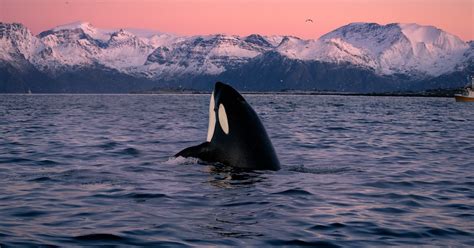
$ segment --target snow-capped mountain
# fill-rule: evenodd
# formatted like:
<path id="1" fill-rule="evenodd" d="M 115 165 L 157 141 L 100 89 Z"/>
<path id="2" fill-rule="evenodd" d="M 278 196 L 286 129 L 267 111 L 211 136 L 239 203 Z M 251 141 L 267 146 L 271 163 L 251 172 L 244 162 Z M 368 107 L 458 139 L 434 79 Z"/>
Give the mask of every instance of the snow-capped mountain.
<path id="1" fill-rule="evenodd" d="M 297 38 L 285 39 L 278 48 L 279 52 L 290 58 L 331 62 L 335 63 L 346 62 L 372 69 L 379 75 L 406 74 L 423 78 L 431 76 L 438 76 L 453 71 L 468 49 L 469 45 L 457 37 L 432 26 L 423 26 L 415 24 L 395 24 L 381 25 L 374 23 L 353 23 L 337 29 L 323 36 L 317 40 L 304 41 Z"/>
<path id="2" fill-rule="evenodd" d="M 378 73 L 384 75 L 399 73 L 409 74 L 423 76 L 437 76 L 452 71 L 461 58 L 463 53 L 468 49 L 468 45 L 457 37 L 432 26 L 423 26 L 415 24 L 389 24 L 384 26 L 373 23 L 353 23 L 337 29 L 321 37 L 321 41 L 327 43 L 333 42 L 342 46 L 347 47 L 336 52 L 347 53 L 342 58 L 353 63 L 355 57 L 365 58 L 360 63 L 368 66 L 372 68 Z M 335 56 L 332 54 L 328 54 L 320 58 L 330 62 Z"/>
<path id="3" fill-rule="evenodd" d="M 174 37 L 170 35 L 166 35 L 156 32 L 146 32 L 139 30 L 130 30 L 124 29 L 114 30 L 98 29 L 94 27 L 89 23 L 83 22 L 79 22 L 57 27 L 39 34 L 38 37 L 45 47 L 33 61 L 42 71 L 53 73 L 74 67 L 85 67 L 98 64 L 124 72 L 133 72 L 133 68 L 144 65 L 146 59 L 150 53 L 159 46 L 173 41 Z"/>
<path id="4" fill-rule="evenodd" d="M 9 24 L 5 25 L 0 23 L 0 61 L 8 61 L 13 63 L 11 64 L 15 64 L 24 60 L 32 60 L 35 55 L 37 51 L 41 50 L 43 47 L 41 43 L 27 28 L 20 24 Z"/>
<path id="5" fill-rule="evenodd" d="M 457 75 L 452 79 L 459 86 L 462 76 L 473 72 L 474 43 L 464 41 L 435 27 L 415 24 L 396 24 L 381 25 L 373 23 L 354 23 L 346 25 L 313 40 L 305 40 L 290 36 L 263 36 L 255 34 L 244 37 L 221 34 L 189 37 L 137 29 L 99 29 L 86 22 L 77 22 L 56 27 L 34 36 L 27 28 L 20 24 L 0 23 L 0 74 L 0 84 L 14 80 L 13 68 L 26 71 L 34 70 L 52 82 L 71 79 L 96 81 L 99 85 L 104 78 L 96 75 L 107 75 L 107 80 L 141 82 L 142 86 L 150 85 L 171 87 L 178 81 L 188 87 L 206 88 L 204 81 L 225 78 L 240 83 L 249 89 L 314 89 L 370 91 L 373 84 L 379 91 L 407 89 L 419 82 L 426 82 L 447 75 Z M 442 84 L 432 84 L 428 87 L 449 87 L 449 81 Z M 131 83 L 127 89 L 135 87 L 138 83 Z M 24 84 L 34 83 L 24 79 Z M 100 87 L 106 92 L 108 86 Z M 245 78 L 246 82 L 239 82 Z"/>
<path id="6" fill-rule="evenodd" d="M 200 36 L 188 38 L 182 41 L 157 48 L 154 52 L 149 55 L 145 64 L 144 71 L 152 73 L 151 76 L 158 77 L 161 75 L 167 77 L 186 74 L 190 75 L 195 74 L 200 74 L 217 75 L 229 69 L 237 68 L 251 59 L 273 48 L 271 44 L 265 40 L 262 36 L 256 35 L 251 35 L 247 37 L 230 36 L 218 34 L 219 35 Z"/>

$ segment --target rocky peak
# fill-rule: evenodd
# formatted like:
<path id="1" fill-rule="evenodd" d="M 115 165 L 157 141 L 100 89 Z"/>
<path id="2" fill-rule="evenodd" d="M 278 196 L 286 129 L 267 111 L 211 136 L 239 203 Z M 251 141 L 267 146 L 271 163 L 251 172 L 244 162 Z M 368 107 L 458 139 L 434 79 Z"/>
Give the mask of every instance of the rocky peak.
<path id="1" fill-rule="evenodd" d="M 245 37 L 244 41 L 261 47 L 266 47 L 268 48 L 273 47 L 263 36 L 256 34 L 252 34 L 246 37 Z"/>
<path id="2" fill-rule="evenodd" d="M 6 23 L 0 22 L 0 38 L 7 39 L 17 39 L 23 37 L 32 36 L 31 32 L 23 25 L 19 23 Z"/>

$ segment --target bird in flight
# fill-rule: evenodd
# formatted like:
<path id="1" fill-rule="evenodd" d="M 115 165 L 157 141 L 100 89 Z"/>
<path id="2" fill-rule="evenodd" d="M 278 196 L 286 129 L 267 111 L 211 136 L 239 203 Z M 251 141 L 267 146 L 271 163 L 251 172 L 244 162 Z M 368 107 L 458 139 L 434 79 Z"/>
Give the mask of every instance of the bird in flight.
<path id="1" fill-rule="evenodd" d="M 313 23 L 313 20 L 311 19 L 306 19 L 305 22 L 309 22 Z"/>

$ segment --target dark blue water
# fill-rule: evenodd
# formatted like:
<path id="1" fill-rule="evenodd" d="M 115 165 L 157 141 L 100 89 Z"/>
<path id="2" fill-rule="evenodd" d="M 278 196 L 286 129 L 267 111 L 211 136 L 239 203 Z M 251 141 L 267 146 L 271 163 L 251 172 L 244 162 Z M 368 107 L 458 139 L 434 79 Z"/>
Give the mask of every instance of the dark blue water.
<path id="1" fill-rule="evenodd" d="M 474 104 L 455 103 L 454 99 L 435 98 L 249 95 L 245 96 L 259 114 L 272 140 L 283 166 L 279 172 L 231 172 L 209 165 L 198 164 L 192 159 L 170 159 L 178 150 L 204 141 L 207 133 L 208 95 L 0 95 L 0 246 L 39 245 L 78 246 L 107 244 L 118 245 L 250 246 L 293 245 L 368 247 L 373 246 L 474 246 Z"/>

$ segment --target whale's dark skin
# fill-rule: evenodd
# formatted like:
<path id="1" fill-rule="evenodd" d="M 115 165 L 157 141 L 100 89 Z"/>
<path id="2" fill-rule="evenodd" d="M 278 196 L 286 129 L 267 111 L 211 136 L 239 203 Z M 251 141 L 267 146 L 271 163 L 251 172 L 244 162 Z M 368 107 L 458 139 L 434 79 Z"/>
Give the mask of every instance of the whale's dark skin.
<path id="1" fill-rule="evenodd" d="M 272 144 L 267 134 L 265 129 L 256 113 L 252 108 L 238 92 L 230 86 L 221 82 L 217 82 L 213 91 L 214 103 L 214 109 L 210 111 L 210 115 L 215 114 L 215 120 L 214 131 L 211 139 L 199 145 L 187 148 L 179 152 L 174 156 L 191 157 L 195 157 L 207 162 L 218 162 L 231 167 L 248 170 L 280 170 L 280 164 Z M 225 124 L 219 122 L 224 119 L 226 114 L 228 126 L 227 133 L 224 130 Z M 225 115 L 218 111 L 221 104 L 225 109 Z M 210 130 L 212 130 L 210 123 Z"/>

